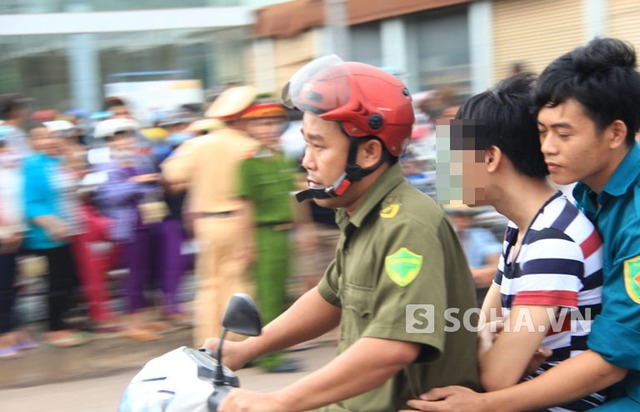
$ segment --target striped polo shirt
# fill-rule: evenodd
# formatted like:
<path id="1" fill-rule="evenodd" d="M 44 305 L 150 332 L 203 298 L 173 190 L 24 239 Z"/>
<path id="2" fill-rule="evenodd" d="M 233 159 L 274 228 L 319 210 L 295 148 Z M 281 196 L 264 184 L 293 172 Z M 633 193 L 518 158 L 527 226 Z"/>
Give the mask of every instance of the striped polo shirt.
<path id="1" fill-rule="evenodd" d="M 601 308 L 602 270 L 603 247 L 601 239 L 593 224 L 559 191 L 540 209 L 525 233 L 518 254 L 514 256 L 519 230 L 513 222 L 508 223 L 503 244 L 503 250 L 495 280 L 500 287 L 503 316 L 508 316 L 513 305 L 528 306 L 556 306 L 560 308 L 541 346 L 553 350 L 553 355 L 532 374 L 523 379 L 532 379 L 562 361 L 587 350 L 586 340 L 590 330 L 592 321 Z M 575 402 L 555 408 L 550 411 L 580 411 L 601 404 L 605 397 L 598 392 Z M 526 326 L 526 318 L 521 325 Z"/>

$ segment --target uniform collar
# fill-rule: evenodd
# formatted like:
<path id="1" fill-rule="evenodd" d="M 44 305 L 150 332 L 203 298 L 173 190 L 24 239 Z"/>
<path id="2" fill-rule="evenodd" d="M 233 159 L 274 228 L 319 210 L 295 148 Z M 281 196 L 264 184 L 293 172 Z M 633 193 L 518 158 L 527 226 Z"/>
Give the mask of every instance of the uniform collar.
<path id="1" fill-rule="evenodd" d="M 603 204 L 608 198 L 613 197 L 620 196 L 627 192 L 629 186 L 635 182 L 640 172 L 640 148 L 636 142 L 626 155 L 604 187 L 602 191 L 597 197 L 598 203 Z M 584 204 L 587 199 L 592 199 L 596 197 L 592 189 L 581 181 L 576 184 L 573 193 L 575 199 Z"/>
<path id="2" fill-rule="evenodd" d="M 336 222 L 342 230 L 350 223 L 357 227 L 361 226 L 364 220 L 374 208 L 378 206 L 389 193 L 393 189 L 405 180 L 399 161 L 384 172 L 366 193 L 353 214 L 349 216 L 344 209 L 338 209 L 336 216 Z"/>
<path id="3" fill-rule="evenodd" d="M 635 182 L 640 171 L 638 167 L 640 160 L 640 148 L 638 147 L 638 143 L 635 143 L 629 151 L 612 176 L 606 184 L 603 190 L 613 196 L 619 196 L 625 193 L 633 182 Z"/>

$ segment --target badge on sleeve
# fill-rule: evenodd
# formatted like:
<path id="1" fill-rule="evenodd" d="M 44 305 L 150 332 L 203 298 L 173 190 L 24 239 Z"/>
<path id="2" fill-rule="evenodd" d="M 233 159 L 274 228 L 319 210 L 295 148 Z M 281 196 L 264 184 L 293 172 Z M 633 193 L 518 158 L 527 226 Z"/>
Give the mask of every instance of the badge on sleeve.
<path id="1" fill-rule="evenodd" d="M 631 299 L 636 303 L 640 303 L 640 255 L 634 258 L 628 259 L 624 261 L 624 268 L 625 286 L 628 294 Z"/>
<path id="2" fill-rule="evenodd" d="M 385 268 L 388 275 L 392 281 L 402 287 L 409 285 L 418 275 L 422 266 L 423 258 L 421 255 L 415 254 L 406 248 L 402 248 L 395 253 L 386 257 L 385 260 Z"/>

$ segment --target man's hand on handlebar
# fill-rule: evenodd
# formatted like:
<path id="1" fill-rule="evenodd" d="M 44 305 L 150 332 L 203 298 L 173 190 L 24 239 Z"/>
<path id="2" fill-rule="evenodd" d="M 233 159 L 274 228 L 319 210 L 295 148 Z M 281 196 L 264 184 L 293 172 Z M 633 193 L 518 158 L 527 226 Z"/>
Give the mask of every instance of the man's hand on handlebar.
<path id="1" fill-rule="evenodd" d="M 242 343 L 230 341 L 225 341 L 223 347 L 223 351 L 222 364 L 230 369 L 234 371 L 238 370 L 251 360 L 251 359 L 246 358 L 246 351 L 243 350 Z M 209 338 L 204 341 L 203 347 L 209 350 L 217 352 L 220 339 L 218 338 Z"/>

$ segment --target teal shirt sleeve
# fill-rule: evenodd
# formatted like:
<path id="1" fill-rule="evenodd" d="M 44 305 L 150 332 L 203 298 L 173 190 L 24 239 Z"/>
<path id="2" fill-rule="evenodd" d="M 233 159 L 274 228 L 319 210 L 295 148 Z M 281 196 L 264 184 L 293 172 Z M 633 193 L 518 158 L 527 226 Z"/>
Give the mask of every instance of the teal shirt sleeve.
<path id="1" fill-rule="evenodd" d="M 602 312 L 595 318 L 588 340 L 588 345 L 590 349 L 600 354 L 607 362 L 623 368 L 640 371 L 640 291 L 640 220 L 637 216 L 627 222 L 625 226 L 613 236 L 607 249 L 611 251 L 612 258 L 610 263 L 605 262 L 602 293 L 603 297 Z"/>
<path id="2" fill-rule="evenodd" d="M 53 208 L 54 200 L 51 195 L 52 193 L 49 182 L 45 173 L 43 158 L 38 155 L 27 159 L 24 164 L 24 196 L 25 216 L 28 221 L 41 216 L 54 215 L 56 210 Z"/>

